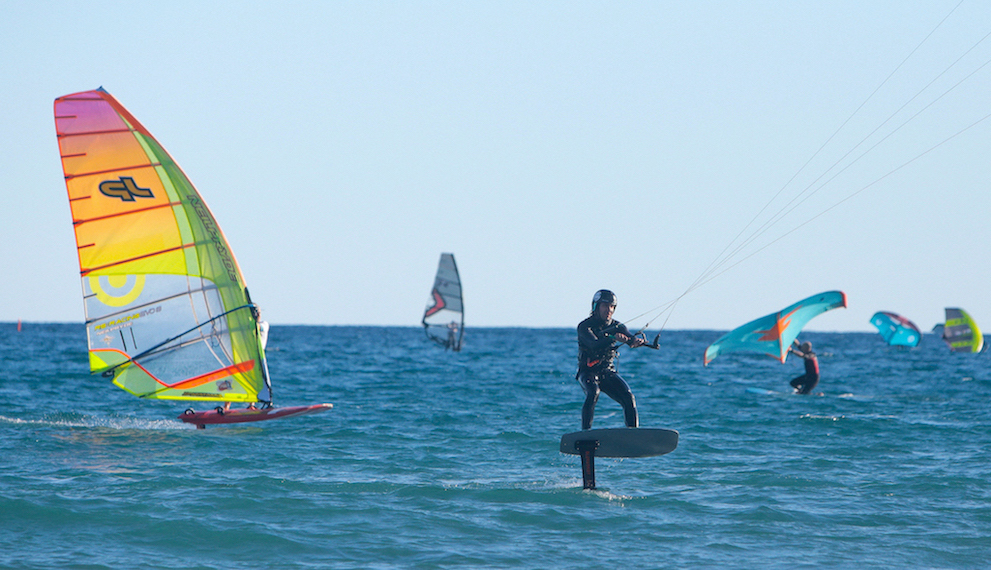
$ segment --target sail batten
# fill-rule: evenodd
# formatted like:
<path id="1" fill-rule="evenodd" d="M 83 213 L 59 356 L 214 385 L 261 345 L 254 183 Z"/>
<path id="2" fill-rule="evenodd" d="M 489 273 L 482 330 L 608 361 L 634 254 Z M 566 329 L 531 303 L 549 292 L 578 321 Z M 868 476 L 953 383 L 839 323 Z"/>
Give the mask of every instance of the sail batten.
<path id="1" fill-rule="evenodd" d="M 85 131 L 61 134 L 56 135 L 60 139 L 64 139 L 72 137 L 92 135 L 100 135 L 124 133 L 128 133 L 133 132 L 133 129 L 125 128 L 123 129 L 119 129 L 99 131 Z M 71 119 L 75 119 L 79 116 L 66 116 L 62 117 L 56 117 L 56 120 Z"/>
<path id="2" fill-rule="evenodd" d="M 153 169 L 158 167 L 162 164 L 154 163 L 155 164 L 135 165 L 111 168 L 99 171 L 83 172 L 70 175 L 65 175 L 65 180 L 74 180 L 80 178 L 94 176 L 98 176 L 111 173 L 147 169 Z M 61 158 L 80 158 L 88 156 L 86 153 L 67 156 Z"/>
<path id="3" fill-rule="evenodd" d="M 166 208 L 181 205 L 177 202 L 171 202 L 169 203 L 163 204 L 136 209 L 132 211 L 112 214 L 87 219 L 73 220 L 73 225 L 76 226 L 88 223 L 97 222 L 120 217 L 153 210 L 161 208 Z M 78 199 L 89 199 L 93 196 L 79 197 Z"/>
<path id="4" fill-rule="evenodd" d="M 103 270 L 148 258 L 175 252 L 190 247 L 195 247 L 196 244 L 185 244 L 183 246 L 146 254 L 136 257 L 122 260 L 112 263 L 100 266 L 96 266 L 91 268 L 81 269 L 80 273 L 83 276 L 87 276 L 96 271 Z M 92 247 L 92 245 L 88 245 L 87 247 Z"/>
<path id="5" fill-rule="evenodd" d="M 54 104 L 57 136 L 77 246 L 92 374 L 112 374 L 115 385 L 141 398 L 240 402 L 270 402 L 272 398 L 256 312 L 250 300 L 238 265 L 222 231 L 195 188 L 161 144 L 115 99 L 102 89 L 58 97 Z"/>
<path id="6" fill-rule="evenodd" d="M 174 298 L 179 298 L 184 297 L 188 294 L 202 293 L 214 289 L 213 288 L 202 288 L 191 288 L 187 291 L 169 298 L 157 299 L 150 304 L 133 306 L 126 311 L 120 311 L 116 313 L 109 313 L 101 316 L 104 319 L 112 318 L 118 315 L 125 315 L 144 308 L 153 306 L 157 303 L 170 300 Z M 86 321 L 85 324 L 88 325 L 94 321 Z"/>

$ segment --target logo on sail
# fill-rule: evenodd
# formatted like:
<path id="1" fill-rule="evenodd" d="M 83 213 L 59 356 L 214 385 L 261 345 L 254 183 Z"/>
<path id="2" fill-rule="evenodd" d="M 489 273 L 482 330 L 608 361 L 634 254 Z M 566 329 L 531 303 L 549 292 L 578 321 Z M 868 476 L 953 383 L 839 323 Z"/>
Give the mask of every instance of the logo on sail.
<path id="1" fill-rule="evenodd" d="M 90 275 L 88 279 L 90 288 L 100 301 L 105 305 L 113 307 L 122 307 L 135 301 L 144 289 L 146 275 L 130 275 L 94 276 Z"/>
<path id="2" fill-rule="evenodd" d="M 99 185 L 99 189 L 102 194 L 112 198 L 118 198 L 124 201 L 135 201 L 135 198 L 155 198 L 151 190 L 139 188 L 132 178 L 123 176 L 116 180 L 106 180 Z"/>

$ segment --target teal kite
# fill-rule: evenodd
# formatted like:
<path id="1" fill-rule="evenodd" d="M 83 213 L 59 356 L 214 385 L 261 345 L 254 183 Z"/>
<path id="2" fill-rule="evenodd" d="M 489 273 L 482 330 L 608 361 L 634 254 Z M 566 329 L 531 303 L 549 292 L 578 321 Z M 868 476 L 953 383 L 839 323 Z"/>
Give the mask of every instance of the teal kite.
<path id="1" fill-rule="evenodd" d="M 764 353 L 785 362 L 788 349 L 806 324 L 813 318 L 831 309 L 848 306 L 845 293 L 841 291 L 828 291 L 811 296 L 775 313 L 770 314 L 750 322 L 731 331 L 710 345 L 705 351 L 704 364 L 708 364 L 720 354 L 739 351 Z"/>

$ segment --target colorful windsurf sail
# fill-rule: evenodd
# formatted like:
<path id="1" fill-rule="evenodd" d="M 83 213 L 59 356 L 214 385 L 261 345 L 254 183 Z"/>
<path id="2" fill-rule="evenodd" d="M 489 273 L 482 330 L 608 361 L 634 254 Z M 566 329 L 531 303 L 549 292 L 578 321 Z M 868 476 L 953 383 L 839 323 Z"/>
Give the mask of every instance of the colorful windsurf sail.
<path id="1" fill-rule="evenodd" d="M 754 320 L 731 331 L 706 348 L 703 364 L 708 364 L 720 354 L 740 351 L 764 353 L 785 362 L 790 346 L 805 325 L 813 318 L 829 310 L 847 306 L 846 294 L 841 291 L 829 291 L 806 298 L 780 311 Z"/>
<path id="2" fill-rule="evenodd" d="M 461 349 L 464 332 L 464 319 L 462 289 L 458 270 L 452 253 L 441 253 L 434 284 L 422 320 L 426 335 L 431 339 L 447 349 L 457 351 Z"/>
<path id="3" fill-rule="evenodd" d="M 234 402 L 271 402 L 272 394 L 256 312 L 231 249 L 205 202 L 166 150 L 113 96 L 101 89 L 58 97 L 54 105 L 56 128 L 78 250 L 91 371 L 112 379 L 115 385 L 140 398 Z"/>
<path id="4" fill-rule="evenodd" d="M 877 328 L 879 333 L 890 346 L 905 346 L 914 347 L 918 345 L 921 339 L 922 334 L 919 328 L 911 321 L 906 318 L 894 313 L 885 311 L 880 311 L 871 316 L 871 323 Z"/>
<path id="5" fill-rule="evenodd" d="M 984 345 L 983 335 L 977 325 L 965 310 L 957 308 L 945 308 L 945 322 L 942 337 L 954 352 L 981 352 Z"/>

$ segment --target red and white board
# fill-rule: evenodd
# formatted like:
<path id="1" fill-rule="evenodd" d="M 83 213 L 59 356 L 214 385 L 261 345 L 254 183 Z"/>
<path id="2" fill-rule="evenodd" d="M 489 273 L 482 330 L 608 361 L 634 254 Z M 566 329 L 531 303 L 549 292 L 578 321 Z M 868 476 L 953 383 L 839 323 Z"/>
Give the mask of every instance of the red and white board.
<path id="1" fill-rule="evenodd" d="M 190 409 L 177 417 L 184 422 L 195 424 L 199 429 L 204 429 L 206 425 L 221 424 L 228 424 L 263 421 L 309 414 L 320 412 L 332 408 L 333 404 L 325 403 L 305 406 L 298 406 L 261 409 L 248 408 L 221 410 L 216 409 L 196 412 Z"/>

